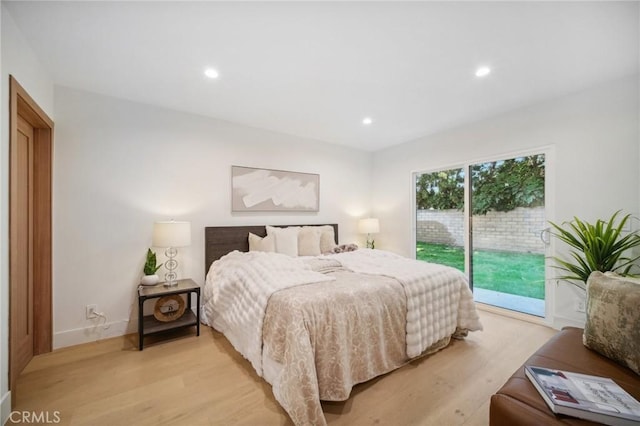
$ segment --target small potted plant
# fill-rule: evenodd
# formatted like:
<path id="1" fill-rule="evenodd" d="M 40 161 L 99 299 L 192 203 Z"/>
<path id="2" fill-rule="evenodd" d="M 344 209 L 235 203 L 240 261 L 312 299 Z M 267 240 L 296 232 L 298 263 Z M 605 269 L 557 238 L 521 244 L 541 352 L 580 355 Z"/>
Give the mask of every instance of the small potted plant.
<path id="1" fill-rule="evenodd" d="M 146 259 L 143 271 L 144 275 L 141 281 L 141 285 L 155 285 L 159 282 L 159 278 L 156 273 L 163 264 L 157 265 L 156 253 L 155 253 L 149 248 L 146 255 Z"/>

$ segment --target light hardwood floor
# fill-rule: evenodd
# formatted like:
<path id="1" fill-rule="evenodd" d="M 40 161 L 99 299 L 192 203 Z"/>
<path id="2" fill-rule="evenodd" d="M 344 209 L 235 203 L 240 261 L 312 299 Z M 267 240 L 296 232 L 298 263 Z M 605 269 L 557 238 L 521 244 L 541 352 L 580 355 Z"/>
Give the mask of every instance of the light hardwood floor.
<path id="1" fill-rule="evenodd" d="M 255 374 L 249 363 L 234 350 L 224 336 L 203 325 L 200 337 L 190 336 L 150 345 L 141 352 L 137 351 L 137 336 L 132 335 L 66 348 L 35 357 L 18 379 L 16 410 L 59 413 L 60 424 L 87 425 L 290 425 L 290 419 L 274 399 L 270 386 Z M 341 403 L 322 403 L 329 425 L 488 425 L 489 398 L 529 355 L 556 332 L 544 326 L 480 311 L 484 331 L 471 333 L 465 340 L 455 341 L 447 348 L 435 354 L 410 363 L 391 373 L 355 387 L 349 400 Z"/>

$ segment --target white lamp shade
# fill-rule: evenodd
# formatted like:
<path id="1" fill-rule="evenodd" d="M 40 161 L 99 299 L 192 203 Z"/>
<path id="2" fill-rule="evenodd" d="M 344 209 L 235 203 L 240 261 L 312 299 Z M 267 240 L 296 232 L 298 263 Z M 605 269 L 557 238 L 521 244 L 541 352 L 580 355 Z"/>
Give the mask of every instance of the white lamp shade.
<path id="1" fill-rule="evenodd" d="M 367 218 L 359 220 L 358 227 L 359 232 L 364 234 L 364 233 L 368 234 L 379 233 L 379 220 L 376 218 Z"/>
<path id="2" fill-rule="evenodd" d="M 191 226 L 190 222 L 166 221 L 154 222 L 153 241 L 152 245 L 155 247 L 183 247 L 191 245 Z"/>

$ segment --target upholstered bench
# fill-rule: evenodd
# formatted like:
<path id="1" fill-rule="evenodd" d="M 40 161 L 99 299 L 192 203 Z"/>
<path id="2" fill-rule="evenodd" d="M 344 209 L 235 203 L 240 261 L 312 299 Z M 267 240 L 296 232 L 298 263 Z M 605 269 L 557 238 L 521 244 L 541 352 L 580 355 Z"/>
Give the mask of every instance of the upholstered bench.
<path id="1" fill-rule="evenodd" d="M 587 319 L 585 328 L 566 327 L 551 339 L 527 360 L 524 364 L 558 369 L 591 375 L 609 377 L 640 402 L 640 281 L 609 274 L 594 272 L 589 278 L 587 286 Z M 567 416 L 555 415 L 549 408 L 524 373 L 524 368 L 520 367 L 491 399 L 490 406 L 490 422 L 491 426 L 540 425 L 594 425 L 595 423 Z"/>

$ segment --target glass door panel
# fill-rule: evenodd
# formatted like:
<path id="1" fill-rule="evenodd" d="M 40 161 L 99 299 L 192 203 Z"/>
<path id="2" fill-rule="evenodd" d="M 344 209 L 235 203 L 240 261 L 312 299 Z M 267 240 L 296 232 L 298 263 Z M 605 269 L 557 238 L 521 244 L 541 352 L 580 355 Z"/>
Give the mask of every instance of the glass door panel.
<path id="1" fill-rule="evenodd" d="M 544 153 L 530 156 L 474 164 L 469 167 L 470 185 L 470 203 L 471 207 L 469 244 L 472 270 L 471 278 L 476 301 L 508 309 L 544 317 L 545 313 L 545 245 L 540 236 L 545 227 L 544 191 L 545 159 Z"/>
<path id="2" fill-rule="evenodd" d="M 464 187 L 465 177 L 465 168 L 456 168 L 427 173 L 417 174 L 415 183 L 416 195 L 416 259 L 447 265 L 465 272 L 465 230 L 464 207 L 465 191 Z"/>

